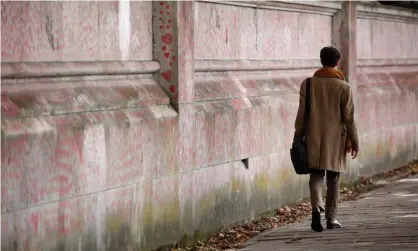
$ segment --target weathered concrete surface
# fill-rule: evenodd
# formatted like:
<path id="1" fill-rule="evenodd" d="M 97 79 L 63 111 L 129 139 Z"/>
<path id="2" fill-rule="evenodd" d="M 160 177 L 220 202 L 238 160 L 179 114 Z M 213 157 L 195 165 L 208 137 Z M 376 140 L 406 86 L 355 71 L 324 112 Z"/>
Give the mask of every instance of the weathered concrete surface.
<path id="1" fill-rule="evenodd" d="M 307 177 L 294 175 L 289 155 L 301 82 L 319 67 L 318 52 L 321 47 L 333 43 L 337 37 L 344 41 L 353 36 L 353 31 L 367 33 L 372 39 L 363 44 L 358 38 L 345 45 L 354 61 L 346 67 L 352 84 L 356 85 L 357 113 L 362 149 L 358 160 L 349 162 L 351 168 L 344 181 L 349 181 L 405 164 L 418 156 L 418 73 L 415 42 L 418 16 L 410 11 L 393 11 L 389 8 L 368 8 L 357 4 L 357 18 L 339 3 L 294 3 L 272 2 L 247 3 L 167 2 L 135 2 L 122 1 L 93 3 L 19 2 L 2 2 L 2 67 L 2 250 L 147 250 L 170 243 L 198 238 L 219 227 L 254 217 L 281 204 L 292 202 L 308 195 Z M 399 27 L 405 27 L 399 57 L 386 53 L 374 31 L 377 26 L 387 35 Z M 361 31 L 361 26 L 352 22 L 370 22 L 370 31 Z M 364 54 L 364 46 L 374 47 L 373 54 Z M 336 20 L 336 16 L 349 19 L 350 24 Z"/>
<path id="2" fill-rule="evenodd" d="M 381 189 L 376 190 L 367 194 L 361 200 L 342 203 L 340 206 L 339 220 L 345 228 L 332 230 L 327 230 L 321 233 L 316 233 L 310 230 L 310 219 L 305 219 L 300 222 L 276 229 L 256 237 L 243 244 L 241 251 L 260 250 L 266 251 L 285 250 L 319 250 L 323 251 L 334 250 L 385 250 L 389 251 L 396 250 L 418 250 L 418 176 L 413 176 L 392 183 Z"/>
<path id="3" fill-rule="evenodd" d="M 249 8 L 238 3 L 230 5 L 221 3 L 197 2 L 198 14 L 196 22 L 195 45 L 195 59 L 214 59 L 218 60 L 223 59 L 233 60 L 238 59 L 275 59 L 298 59 L 302 58 L 307 59 L 317 58 L 317 53 L 325 44 L 331 44 L 331 16 L 327 15 L 320 15 L 308 13 L 294 12 L 265 8 Z M 319 30 L 324 32 L 317 32 Z"/>
<path id="4" fill-rule="evenodd" d="M 152 21 L 152 2 L 144 2 L 134 1 L 130 3 L 125 1 L 101 2 L 55 2 L 14 1 L 10 2 L 2 2 L 1 6 L 2 62 L 23 62 L 85 61 L 140 60 L 152 60 L 152 31 L 151 27 Z"/>
<path id="5" fill-rule="evenodd" d="M 169 104 L 169 98 L 156 82 L 154 79 L 150 78 L 90 81 L 89 86 L 78 83 L 72 83 L 70 87 L 67 85 L 63 87 L 54 89 L 43 86 L 45 88 L 37 88 L 36 91 L 19 89 L 15 92 L 13 87 L 9 88 L 4 88 L 2 98 L 2 105 L 3 109 L 1 114 L 3 118 L 9 118 L 20 117 L 18 118 L 67 114 L 131 108 L 135 108 Z M 54 84 L 61 84 L 59 83 L 49 83 L 49 85 Z M 99 82 L 95 85 L 91 82 Z"/>

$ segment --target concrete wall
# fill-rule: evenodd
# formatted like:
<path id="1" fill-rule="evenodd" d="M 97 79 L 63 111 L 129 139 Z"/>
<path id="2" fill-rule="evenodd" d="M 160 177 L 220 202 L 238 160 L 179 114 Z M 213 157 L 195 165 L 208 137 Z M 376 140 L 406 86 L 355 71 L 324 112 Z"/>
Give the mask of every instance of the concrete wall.
<path id="1" fill-rule="evenodd" d="M 416 158 L 418 149 L 418 133 L 417 129 L 418 107 L 417 99 L 418 65 L 418 48 L 415 42 L 418 37 L 418 27 L 416 20 L 412 19 L 405 13 L 396 9 L 381 9 L 382 14 L 379 18 L 376 14 L 370 14 L 377 9 L 364 4 L 358 7 L 356 44 L 357 52 L 357 67 L 356 71 L 357 79 L 357 108 L 362 147 L 362 153 L 358 164 L 353 165 L 351 171 L 353 176 L 368 175 L 403 164 L 406 159 Z M 397 19 L 387 14 L 398 14 Z"/>
<path id="2" fill-rule="evenodd" d="M 297 3 L 281 2 L 200 2 L 2 2 L 2 99 L 1 202 L 2 250 L 147 250 L 178 241 L 199 237 L 221 226 L 252 218 L 279 205 L 308 196 L 307 177 L 295 175 L 289 158 L 300 83 L 319 67 L 319 49 L 333 43 L 344 53 L 342 69 L 355 91 L 362 152 L 358 160 L 349 162 L 350 168 L 346 181 L 390 169 L 418 157 L 418 46 L 418 14 L 411 11 L 363 4 L 324 2 Z"/>

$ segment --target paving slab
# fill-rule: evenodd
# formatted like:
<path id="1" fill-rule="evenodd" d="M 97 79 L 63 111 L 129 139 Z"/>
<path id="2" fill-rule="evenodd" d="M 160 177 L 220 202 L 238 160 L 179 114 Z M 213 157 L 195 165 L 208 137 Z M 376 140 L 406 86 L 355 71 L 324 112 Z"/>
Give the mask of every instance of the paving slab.
<path id="1" fill-rule="evenodd" d="M 377 250 L 381 251 L 404 250 L 418 250 L 418 175 L 391 182 L 386 186 L 363 195 L 360 200 L 341 203 L 338 218 L 343 225 L 343 229 L 326 230 L 321 233 L 313 232 L 310 228 L 310 216 L 299 222 L 264 233 L 244 243 L 239 250 L 246 251 L 264 251 L 299 250 L 310 251 L 319 250 L 323 251 L 332 250 Z M 325 219 L 322 223 L 325 227 Z"/>

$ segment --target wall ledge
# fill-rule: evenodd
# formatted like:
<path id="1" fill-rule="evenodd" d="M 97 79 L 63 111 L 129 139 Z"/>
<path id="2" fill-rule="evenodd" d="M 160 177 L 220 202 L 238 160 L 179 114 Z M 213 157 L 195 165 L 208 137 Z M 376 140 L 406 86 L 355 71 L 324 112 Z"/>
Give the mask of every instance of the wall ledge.
<path id="1" fill-rule="evenodd" d="M 377 67 L 398 66 L 418 66 L 418 58 L 401 58 L 397 59 L 358 59 L 357 66 L 360 67 Z"/>
<path id="2" fill-rule="evenodd" d="M 290 60 L 195 60 L 195 72 L 206 72 L 229 71 L 255 71 L 278 70 L 301 69 L 312 69 L 316 68 L 321 67 L 320 59 L 292 59 Z"/>
<path id="3" fill-rule="evenodd" d="M 280 74 L 271 74 L 262 72 L 261 74 L 231 74 L 229 75 L 215 74 L 196 76 L 195 81 L 195 98 L 198 102 L 202 101 L 226 99 L 236 98 L 264 96 L 274 96 L 292 94 L 298 94 L 300 85 L 307 77 L 312 76 L 312 72 L 306 71 L 296 71 L 292 73 Z"/>
<path id="4" fill-rule="evenodd" d="M 160 64 L 156 61 L 99 61 L 97 62 L 27 62 L 19 63 L 7 62 L 1 64 L 1 78 L 30 78 L 53 77 L 77 76 L 100 75 L 109 75 L 132 74 L 144 74 L 157 72 L 160 68 Z"/>
<path id="5" fill-rule="evenodd" d="M 65 88 L 55 89 L 50 88 L 33 90 L 21 90 L 17 92 L 10 92 L 2 90 L 1 114 L 3 118 L 20 118 L 46 116 L 87 112 L 133 108 L 158 105 L 166 105 L 170 103 L 169 98 L 160 86 L 151 78 L 144 78 L 140 79 L 128 79 L 101 81 L 97 86 L 92 86 L 74 87 L 73 83 L 67 84 Z"/>
<path id="6" fill-rule="evenodd" d="M 418 12 L 410 10 L 404 8 L 390 7 L 383 5 L 376 4 L 370 3 L 360 3 L 357 7 L 358 12 L 357 17 L 359 19 L 370 19 L 388 21 L 399 22 L 414 23 L 418 23 Z"/>
<path id="7" fill-rule="evenodd" d="M 173 117 L 177 117 L 178 113 L 173 109 L 171 105 L 156 105 L 158 106 L 146 107 L 135 109 L 107 110 L 88 113 L 77 113 L 66 115 L 51 116 L 43 117 L 21 118 L 11 118 L 3 120 L 1 126 L 2 135 L 5 140 L 15 137 L 25 135 L 25 133 L 34 134 L 39 134 L 52 133 L 58 129 L 65 128 L 78 128 L 101 124 L 106 125 L 111 125 L 119 124 L 132 125 L 142 120 L 158 120 Z"/>
<path id="8" fill-rule="evenodd" d="M 306 1 L 302 2 L 294 1 L 227 1 L 207 0 L 203 0 L 198 2 L 203 2 L 221 4 L 237 6 L 253 8 L 264 9 L 276 10 L 281 11 L 286 11 L 306 13 L 333 16 L 338 10 L 342 8 L 342 4 L 335 2 L 322 2 Z"/>

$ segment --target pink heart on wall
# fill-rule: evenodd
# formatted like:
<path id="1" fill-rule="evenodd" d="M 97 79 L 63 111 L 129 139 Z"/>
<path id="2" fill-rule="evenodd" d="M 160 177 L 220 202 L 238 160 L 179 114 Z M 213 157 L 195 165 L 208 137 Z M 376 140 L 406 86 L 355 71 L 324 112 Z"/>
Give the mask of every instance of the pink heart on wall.
<path id="1" fill-rule="evenodd" d="M 172 43 L 172 35 L 169 33 L 166 34 L 162 36 L 162 41 L 167 44 L 168 44 L 168 45 Z"/>
<path id="2" fill-rule="evenodd" d="M 172 71 L 170 70 L 166 70 L 168 71 L 162 72 L 162 74 L 161 74 L 163 78 L 167 80 L 169 82 L 171 82 L 172 75 Z"/>
<path id="3" fill-rule="evenodd" d="M 170 88 L 169 88 L 172 93 L 176 92 L 175 91 L 175 86 L 173 85 L 171 85 Z"/>

